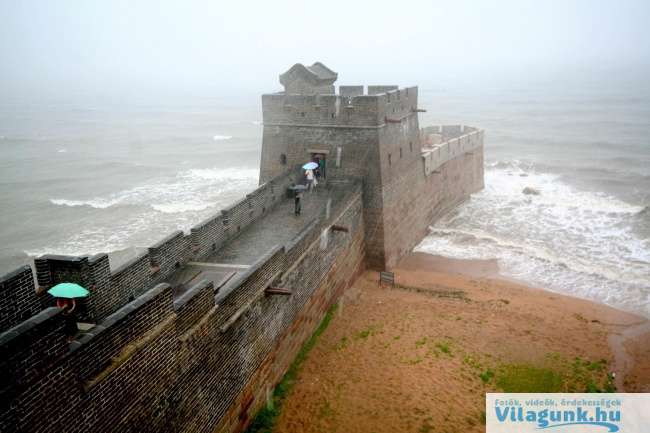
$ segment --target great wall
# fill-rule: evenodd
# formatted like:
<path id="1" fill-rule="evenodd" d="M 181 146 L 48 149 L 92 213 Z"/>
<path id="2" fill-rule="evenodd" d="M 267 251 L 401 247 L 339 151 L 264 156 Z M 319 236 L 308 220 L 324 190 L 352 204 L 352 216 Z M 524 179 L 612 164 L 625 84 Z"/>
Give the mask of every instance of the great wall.
<path id="1" fill-rule="evenodd" d="M 48 255 L 35 258 L 34 269 L 27 265 L 0 278 L 0 337 L 2 378 L 0 382 L 0 432 L 236 432 L 244 430 L 324 315 L 363 269 L 389 270 L 421 240 L 431 222 L 483 187 L 483 130 L 459 125 L 419 128 L 418 89 L 393 86 L 339 86 L 339 94 L 334 94 L 337 74 L 318 62 L 308 68 L 298 63 L 279 77 L 285 91 L 263 95 L 263 138 L 259 188 L 221 212 L 193 227 L 189 233 L 174 232 L 119 268 L 111 269 L 107 254 L 79 257 Z M 293 200 L 287 197 L 287 187 L 301 180 L 300 166 L 316 153 L 327 158 L 326 179 L 312 192 L 305 194 L 303 215 L 293 216 Z M 89 289 L 91 295 L 78 301 L 78 331 L 71 335 L 63 313 L 45 291 L 59 282 L 75 282 Z"/>

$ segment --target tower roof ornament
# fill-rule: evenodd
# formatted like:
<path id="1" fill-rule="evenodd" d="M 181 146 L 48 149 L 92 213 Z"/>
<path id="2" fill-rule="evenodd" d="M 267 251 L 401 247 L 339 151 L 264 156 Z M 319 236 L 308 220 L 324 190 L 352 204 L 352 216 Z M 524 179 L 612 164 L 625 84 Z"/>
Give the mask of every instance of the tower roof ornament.
<path id="1" fill-rule="evenodd" d="M 279 76 L 280 83 L 286 88 L 290 88 L 297 82 L 302 82 L 309 86 L 314 87 L 331 86 L 337 79 L 339 75 L 320 62 L 316 62 L 310 66 L 305 66 L 301 63 L 297 63 L 284 73 Z"/>

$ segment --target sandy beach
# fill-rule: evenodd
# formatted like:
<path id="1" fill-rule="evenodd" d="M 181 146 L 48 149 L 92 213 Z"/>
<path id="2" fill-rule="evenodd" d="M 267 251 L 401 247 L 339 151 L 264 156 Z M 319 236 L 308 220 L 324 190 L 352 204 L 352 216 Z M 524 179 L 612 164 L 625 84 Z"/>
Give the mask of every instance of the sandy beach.
<path id="1" fill-rule="evenodd" d="M 397 287 L 379 286 L 376 271 L 363 274 L 341 300 L 331 322 L 307 357 L 282 406 L 275 432 L 484 432 L 484 393 L 493 391 L 529 392 L 560 392 L 607 391 L 650 392 L 650 323 L 647 319 L 600 304 L 529 287 L 499 277 L 497 261 L 460 261 L 415 252 L 403 260 L 395 271 Z"/>

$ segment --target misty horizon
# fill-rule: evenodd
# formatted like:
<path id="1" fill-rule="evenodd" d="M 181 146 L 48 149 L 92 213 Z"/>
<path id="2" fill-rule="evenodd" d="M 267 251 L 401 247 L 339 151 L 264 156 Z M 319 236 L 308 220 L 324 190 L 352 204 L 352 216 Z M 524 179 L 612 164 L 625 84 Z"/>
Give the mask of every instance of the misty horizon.
<path id="1" fill-rule="evenodd" d="M 531 2 L 509 1 L 486 4 L 475 2 L 424 2 L 355 4 L 336 1 L 321 5 L 285 1 L 254 5 L 199 2 L 172 4 L 145 1 L 132 4 L 125 2 L 2 2 L 0 9 L 4 18 L 0 38 L 3 66 L 0 73 L 0 92 L 7 103 L 36 99 L 125 98 L 172 95 L 240 95 L 246 97 L 280 90 L 277 74 L 298 62 L 309 64 L 318 60 L 340 72 L 338 84 L 383 84 L 418 85 L 424 88 L 470 88 L 474 90 L 533 84 L 547 86 L 639 86 L 650 71 L 650 42 L 643 30 L 650 15 L 650 4 L 642 1 L 606 2 Z"/>

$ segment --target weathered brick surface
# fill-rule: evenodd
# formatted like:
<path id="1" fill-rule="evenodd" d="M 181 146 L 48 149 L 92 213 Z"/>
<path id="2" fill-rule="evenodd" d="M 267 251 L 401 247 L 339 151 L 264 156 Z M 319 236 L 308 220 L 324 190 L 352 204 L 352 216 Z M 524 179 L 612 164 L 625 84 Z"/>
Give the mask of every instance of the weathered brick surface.
<path id="1" fill-rule="evenodd" d="M 43 320 L 36 315 L 40 328 L 25 325 L 1 336 L 11 354 L 7 367 L 18 380 L 5 384 L 5 400 L 0 412 L 0 425 L 7 431 L 116 431 L 135 432 L 162 431 L 211 432 L 228 425 L 244 426 L 264 398 L 258 389 L 266 389 L 278 381 L 297 350 L 327 309 L 363 265 L 364 247 L 362 200 L 361 187 L 350 186 L 349 193 L 332 208 L 328 219 L 324 213 L 294 239 L 267 252 L 246 272 L 241 273 L 215 297 L 211 283 L 200 282 L 173 301 L 170 285 L 160 284 L 148 290 L 102 320 L 90 331 L 68 345 L 59 314 Z M 330 232 L 326 248 L 322 249 L 320 238 L 323 229 L 335 223 L 349 227 L 350 233 Z M 266 295 L 264 290 L 272 280 L 294 292 L 289 296 Z M 19 341 L 32 341 L 26 351 L 17 349 Z M 86 261 L 64 261 L 75 270 Z"/>
<path id="2" fill-rule="evenodd" d="M 0 278 L 0 333 L 16 325 L 34 315 L 40 310 L 40 304 L 35 291 L 34 279 L 30 266 L 24 266 Z"/>
<path id="3" fill-rule="evenodd" d="M 278 202 L 285 198 L 286 190 L 289 185 L 295 182 L 293 173 L 281 173 L 274 177 L 268 178 L 254 191 L 248 194 L 245 198 L 225 209 L 219 214 L 205 220 L 191 229 L 191 245 L 193 257 L 198 260 L 213 254 L 224 246 L 229 241 L 234 238 L 245 228 L 253 222 L 267 214 Z"/>
<path id="4" fill-rule="evenodd" d="M 327 160 L 327 181 L 352 178 L 363 180 L 366 254 L 366 262 L 370 268 L 383 269 L 392 266 L 422 238 L 428 226 L 448 209 L 482 187 L 482 131 L 459 125 L 425 128 L 421 134 L 417 113 L 418 87 L 399 89 L 395 86 L 368 86 L 368 95 L 363 95 L 363 86 L 342 86 L 340 95 L 285 94 L 281 93 L 263 96 L 264 129 L 260 176 L 262 180 L 276 176 L 293 166 L 303 164 L 314 153 L 325 153 Z M 423 158 L 422 148 L 431 144 L 421 137 L 436 133 L 445 145 L 429 151 Z M 466 158 L 472 150 L 477 150 L 471 159 Z"/>
<path id="5" fill-rule="evenodd" d="M 90 257 L 76 257 L 56 255 L 45 255 L 35 259 L 35 265 L 38 283 L 42 292 L 61 282 L 75 282 L 88 289 L 91 295 L 86 298 L 77 299 L 76 315 L 82 321 L 93 322 L 99 318 L 98 312 L 105 308 L 107 301 L 106 297 L 110 292 L 110 271 L 108 257 L 105 253 Z M 54 299 L 50 296 L 43 293 L 42 298 L 44 307 L 54 305 Z"/>

